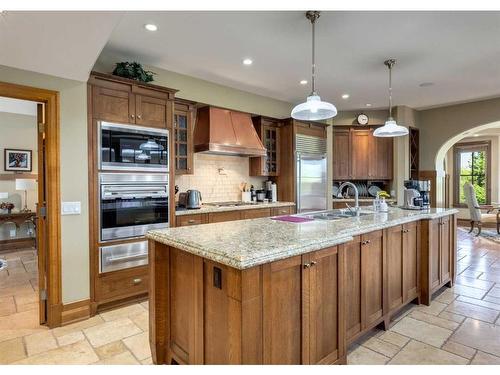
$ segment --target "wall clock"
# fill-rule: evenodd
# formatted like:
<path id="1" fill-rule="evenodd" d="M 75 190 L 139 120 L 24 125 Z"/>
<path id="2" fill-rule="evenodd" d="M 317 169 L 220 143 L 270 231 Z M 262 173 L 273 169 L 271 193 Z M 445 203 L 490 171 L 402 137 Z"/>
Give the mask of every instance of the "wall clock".
<path id="1" fill-rule="evenodd" d="M 367 125 L 369 121 L 369 117 L 366 114 L 362 113 L 357 116 L 357 121 L 359 125 Z"/>

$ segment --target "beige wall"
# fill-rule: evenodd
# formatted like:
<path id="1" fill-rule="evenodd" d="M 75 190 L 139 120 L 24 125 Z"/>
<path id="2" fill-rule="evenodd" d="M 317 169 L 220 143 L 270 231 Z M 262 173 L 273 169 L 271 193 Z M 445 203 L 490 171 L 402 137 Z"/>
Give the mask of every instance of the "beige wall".
<path id="1" fill-rule="evenodd" d="M 154 83 L 179 90 L 176 96 L 182 98 L 216 106 L 224 107 L 236 110 L 278 118 L 288 118 L 294 105 L 290 103 L 258 95 L 184 75 L 149 66 L 145 66 L 145 68 L 155 72 Z M 110 73 L 113 69 L 115 63 L 122 60 L 107 56 L 101 56 L 95 65 L 94 70 L 105 73 Z"/>
<path id="2" fill-rule="evenodd" d="M 26 172 L 32 174 L 37 174 L 38 161 L 37 152 L 37 126 L 36 117 L 32 116 L 10 113 L 0 112 L 0 162 L 1 174 L 11 175 L 12 179 L 8 180 L 0 180 L 0 192 L 8 192 L 10 197 L 15 194 L 20 195 L 24 201 L 24 192 L 15 189 L 15 178 L 26 178 L 23 174 L 4 170 L 4 151 L 6 148 L 15 149 L 32 150 L 32 172 Z M 30 210 L 35 211 L 35 204 L 37 201 L 37 191 L 27 191 L 27 205 Z M 24 208 L 16 202 L 11 202 L 16 204 L 15 211 Z M 1 201 L 9 201 L 7 198 Z"/>
<path id="3" fill-rule="evenodd" d="M 213 155 L 194 153 L 194 175 L 187 175 L 177 176 L 175 182 L 179 187 L 180 193 L 189 189 L 195 189 L 200 191 L 204 202 L 228 201 L 241 200 L 241 193 L 239 189 L 240 182 L 246 182 L 253 185 L 257 189 L 261 189 L 264 181 L 268 178 L 260 177 L 249 177 L 249 158 L 245 157 Z"/>
<path id="4" fill-rule="evenodd" d="M 68 80 L 7 67 L 0 65 L 0 81 L 47 89 L 55 90 L 60 92 L 60 127 L 61 201 L 80 201 L 82 209 L 81 215 L 62 216 L 61 220 L 62 270 L 62 291 L 64 303 L 85 299 L 89 297 L 89 250 L 88 231 L 87 142 L 86 83 Z"/>

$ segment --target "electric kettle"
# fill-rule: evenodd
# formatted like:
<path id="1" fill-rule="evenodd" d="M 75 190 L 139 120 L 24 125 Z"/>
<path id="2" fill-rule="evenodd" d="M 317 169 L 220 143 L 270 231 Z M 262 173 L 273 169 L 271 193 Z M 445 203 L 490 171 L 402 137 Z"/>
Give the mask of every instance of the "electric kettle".
<path id="1" fill-rule="evenodd" d="M 188 190 L 186 194 L 187 194 L 187 198 L 186 207 L 188 209 L 197 209 L 201 208 L 201 203 L 202 199 L 201 194 L 198 190 Z"/>

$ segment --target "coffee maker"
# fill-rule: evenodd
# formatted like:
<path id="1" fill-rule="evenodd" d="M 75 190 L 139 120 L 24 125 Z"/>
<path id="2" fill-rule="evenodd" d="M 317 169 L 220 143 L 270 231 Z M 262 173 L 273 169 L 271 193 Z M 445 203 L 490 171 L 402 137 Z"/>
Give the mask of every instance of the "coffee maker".
<path id="1" fill-rule="evenodd" d="M 418 207 L 422 209 L 426 209 L 430 207 L 430 184 L 431 184 L 430 180 L 405 180 L 404 183 L 405 188 L 409 190 L 413 190 L 419 193 L 419 195 L 408 195 L 409 200 L 412 200 L 412 202 L 406 202 L 405 198 L 405 205 L 413 206 L 414 207 Z"/>

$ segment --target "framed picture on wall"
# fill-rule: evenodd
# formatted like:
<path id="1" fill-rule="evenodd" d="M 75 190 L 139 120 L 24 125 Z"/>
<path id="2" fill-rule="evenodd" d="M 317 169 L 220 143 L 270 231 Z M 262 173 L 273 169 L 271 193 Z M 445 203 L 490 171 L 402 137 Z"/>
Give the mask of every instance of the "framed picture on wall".
<path id="1" fill-rule="evenodd" d="M 4 149 L 4 171 L 27 172 L 32 172 L 32 151 L 30 150 L 9 149 Z"/>

